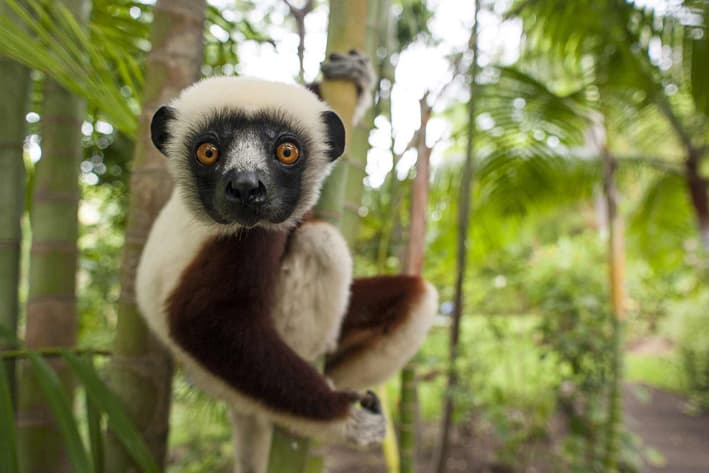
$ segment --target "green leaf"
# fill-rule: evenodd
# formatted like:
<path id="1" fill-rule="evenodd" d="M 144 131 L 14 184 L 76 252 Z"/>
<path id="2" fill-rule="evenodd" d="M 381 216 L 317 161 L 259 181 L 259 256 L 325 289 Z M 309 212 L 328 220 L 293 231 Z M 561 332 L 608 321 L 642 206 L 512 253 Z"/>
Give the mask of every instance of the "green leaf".
<path id="1" fill-rule="evenodd" d="M 104 455 L 101 422 L 101 413 L 98 405 L 91 398 L 85 389 L 85 403 L 88 428 L 89 443 L 94 469 L 94 473 L 104 473 Z"/>
<path id="2" fill-rule="evenodd" d="M 14 473 L 18 471 L 18 466 L 16 454 L 17 450 L 16 444 L 16 436 L 13 407 L 8 376 L 8 372 L 5 366 L 5 361 L 0 358 L 0 417 L 3 421 L 0 425 L 0 463 L 5 473 Z"/>
<path id="3" fill-rule="evenodd" d="M 54 371 L 44 359 L 34 352 L 29 352 L 28 357 L 33 367 L 33 372 L 47 400 L 58 427 L 64 438 L 70 459 L 76 473 L 88 473 L 92 471 L 90 461 L 79 434 L 78 428 L 73 417 L 71 404 L 62 384 Z"/>
<path id="4" fill-rule="evenodd" d="M 159 469 L 142 437 L 126 413 L 121 403 L 100 378 L 91 365 L 73 353 L 67 352 L 61 355 L 82 383 L 86 391 L 88 398 L 106 414 L 109 427 L 123 445 L 128 453 L 140 468 L 142 473 L 160 473 Z"/>

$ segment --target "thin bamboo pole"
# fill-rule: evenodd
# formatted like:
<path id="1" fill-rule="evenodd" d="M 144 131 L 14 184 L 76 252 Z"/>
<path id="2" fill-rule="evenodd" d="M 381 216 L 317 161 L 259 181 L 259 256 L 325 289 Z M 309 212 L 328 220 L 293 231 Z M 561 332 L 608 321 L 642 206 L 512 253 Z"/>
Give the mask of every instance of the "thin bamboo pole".
<path id="1" fill-rule="evenodd" d="M 416 140 L 416 147 L 418 156 L 416 164 L 416 173 L 413 184 L 410 214 L 409 236 L 404 259 L 404 273 L 414 275 L 422 274 L 425 251 L 426 220 L 429 186 L 431 149 L 426 144 L 426 132 L 432 111 L 426 94 L 420 101 L 421 121 Z M 417 360 L 413 358 L 401 372 L 401 388 L 399 434 L 399 453 L 400 473 L 415 473 L 416 466 L 418 419 Z"/>
<path id="2" fill-rule="evenodd" d="M 619 432 L 622 424 L 622 395 L 621 388 L 623 377 L 623 327 L 625 315 L 625 297 L 624 280 L 625 264 L 623 228 L 623 222 L 618 210 L 618 195 L 615 180 L 617 162 L 610 152 L 606 143 L 603 148 L 602 154 L 604 167 L 603 184 L 608 226 L 607 248 L 608 276 L 613 319 L 612 350 L 612 359 L 610 379 L 610 385 L 608 389 L 604 453 L 603 463 L 605 472 L 614 473 L 618 471 Z"/>

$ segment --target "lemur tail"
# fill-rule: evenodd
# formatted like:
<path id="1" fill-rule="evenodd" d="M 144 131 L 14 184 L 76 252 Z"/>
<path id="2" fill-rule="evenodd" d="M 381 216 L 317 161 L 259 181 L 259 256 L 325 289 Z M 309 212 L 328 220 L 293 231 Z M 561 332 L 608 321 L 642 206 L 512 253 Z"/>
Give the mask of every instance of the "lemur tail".
<path id="1" fill-rule="evenodd" d="M 438 293 L 432 285 L 419 276 L 397 275 L 355 279 L 351 287 L 351 299 L 343 324 L 337 351 L 327 359 L 325 373 L 339 389 L 362 389 L 380 384 L 403 367 L 417 352 L 432 324 L 438 305 Z"/>

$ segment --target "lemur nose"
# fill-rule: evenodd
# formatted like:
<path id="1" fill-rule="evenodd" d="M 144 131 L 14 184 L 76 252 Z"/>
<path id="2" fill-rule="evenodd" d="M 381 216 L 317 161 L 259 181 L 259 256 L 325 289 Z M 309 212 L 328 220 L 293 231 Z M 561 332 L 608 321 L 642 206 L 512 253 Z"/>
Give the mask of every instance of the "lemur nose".
<path id="1" fill-rule="evenodd" d="M 242 204 L 255 205 L 259 205 L 265 201 L 266 193 L 266 189 L 264 185 L 257 177 L 255 173 L 249 172 L 235 174 L 227 183 L 225 195 L 228 200 L 235 201 Z"/>

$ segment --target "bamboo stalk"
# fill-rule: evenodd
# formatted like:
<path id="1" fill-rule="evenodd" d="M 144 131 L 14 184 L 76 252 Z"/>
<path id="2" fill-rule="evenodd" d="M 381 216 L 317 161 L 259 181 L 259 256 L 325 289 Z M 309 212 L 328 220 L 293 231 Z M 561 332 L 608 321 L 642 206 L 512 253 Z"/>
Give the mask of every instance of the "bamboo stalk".
<path id="1" fill-rule="evenodd" d="M 432 111 L 431 106 L 427 103 L 428 93 L 420 100 L 421 120 L 420 126 L 416 137 L 418 157 L 416 163 L 416 173 L 413 184 L 410 214 L 409 239 L 406 248 L 404 270 L 406 274 L 418 275 L 422 274 L 425 251 L 426 217 L 430 171 L 430 157 L 432 150 L 426 144 L 426 132 Z M 402 371 L 400 376 L 401 382 L 400 417 L 399 432 L 400 454 L 400 473 L 416 473 L 416 446 L 418 426 L 417 358 L 413 358 Z"/>
<path id="2" fill-rule="evenodd" d="M 121 292 L 118 308 L 118 323 L 113 358 L 109 368 L 110 383 L 114 391 L 123 402 L 131 418 L 145 439 L 157 463 L 164 466 L 169 422 L 172 368 L 169 357 L 157 340 L 152 336 L 139 313 L 135 299 L 134 284 L 137 265 L 151 225 L 170 194 L 172 186 L 165 159 L 153 146 L 149 135 L 151 116 L 159 106 L 166 103 L 199 77 L 202 55 L 203 28 L 206 0 L 158 0 L 154 9 L 152 48 L 146 60 L 145 89 L 133 160 L 126 238 L 121 271 Z M 133 462 L 118 439 L 109 431 L 105 453 L 106 465 L 105 471 L 109 473 L 123 473 L 136 470 Z"/>
<path id="3" fill-rule="evenodd" d="M 80 161 L 84 158 L 81 143 L 81 125 L 85 115 L 85 103 L 52 80 L 47 79 L 44 84 L 41 119 L 42 157 L 36 168 L 31 220 L 32 234 L 25 342 L 27 348 L 70 347 L 75 344 L 77 332 L 76 279 L 78 264 L 78 218 Z M 18 454 L 20 471 L 26 473 L 45 473 L 49 471 L 68 471 L 70 461 L 60 429 L 29 362 L 20 363 L 20 375 L 18 385 Z M 68 399 L 73 398 L 73 381 L 70 370 L 61 360 L 53 360 L 51 366 L 56 372 Z M 87 24 L 90 5 L 86 0 L 61 0 L 82 27 Z"/>
<path id="4" fill-rule="evenodd" d="M 24 209 L 25 181 L 25 170 L 23 158 L 23 142 L 25 135 L 25 112 L 27 108 L 29 85 L 29 71 L 23 66 L 5 58 L 0 58 L 0 75 L 3 79 L 3 86 L 0 92 L 0 115 L 2 122 L 0 129 L 0 328 L 15 336 L 17 329 L 19 306 L 18 290 L 20 281 L 20 261 L 22 234 L 20 225 Z M 14 401 L 16 396 L 15 363 L 7 360 L 10 394 Z M 12 342 L 0 337 L 0 351 L 12 347 Z M 3 1 L 0 5 L 0 15 L 10 15 L 9 9 Z"/>
<path id="5" fill-rule="evenodd" d="M 625 261 L 623 239 L 623 223 L 618 211 L 618 196 L 615 180 L 617 162 L 605 144 L 603 151 L 604 179 L 603 184 L 608 226 L 607 252 L 608 270 L 608 277 L 611 299 L 612 319 L 612 359 L 610 379 L 610 384 L 607 395 L 607 412 L 605 428 L 604 456 L 603 461 L 605 472 L 614 473 L 618 471 L 619 433 L 622 423 L 622 397 L 621 388 L 623 377 L 623 327 L 625 315 L 624 267 Z"/>
<path id="6" fill-rule="evenodd" d="M 338 226 L 341 221 L 345 198 L 345 185 L 348 168 L 348 158 L 351 147 L 352 131 L 352 119 L 357 101 L 355 85 L 348 81 L 325 80 L 320 87 L 322 97 L 338 114 L 342 120 L 346 130 L 347 144 L 344 156 L 340 157 L 333 171 L 326 182 L 315 210 L 316 217 Z M 326 54 L 364 48 L 366 32 L 368 5 L 367 1 L 330 0 L 330 6 Z M 324 463 L 321 449 L 312 447 L 309 441 L 293 435 L 280 428 L 275 428 L 269 459 L 269 473 L 280 473 L 284 471 L 316 473 L 322 470 Z M 282 465 L 286 465 L 287 470 L 281 470 Z M 297 444 L 298 448 L 290 448 Z"/>

